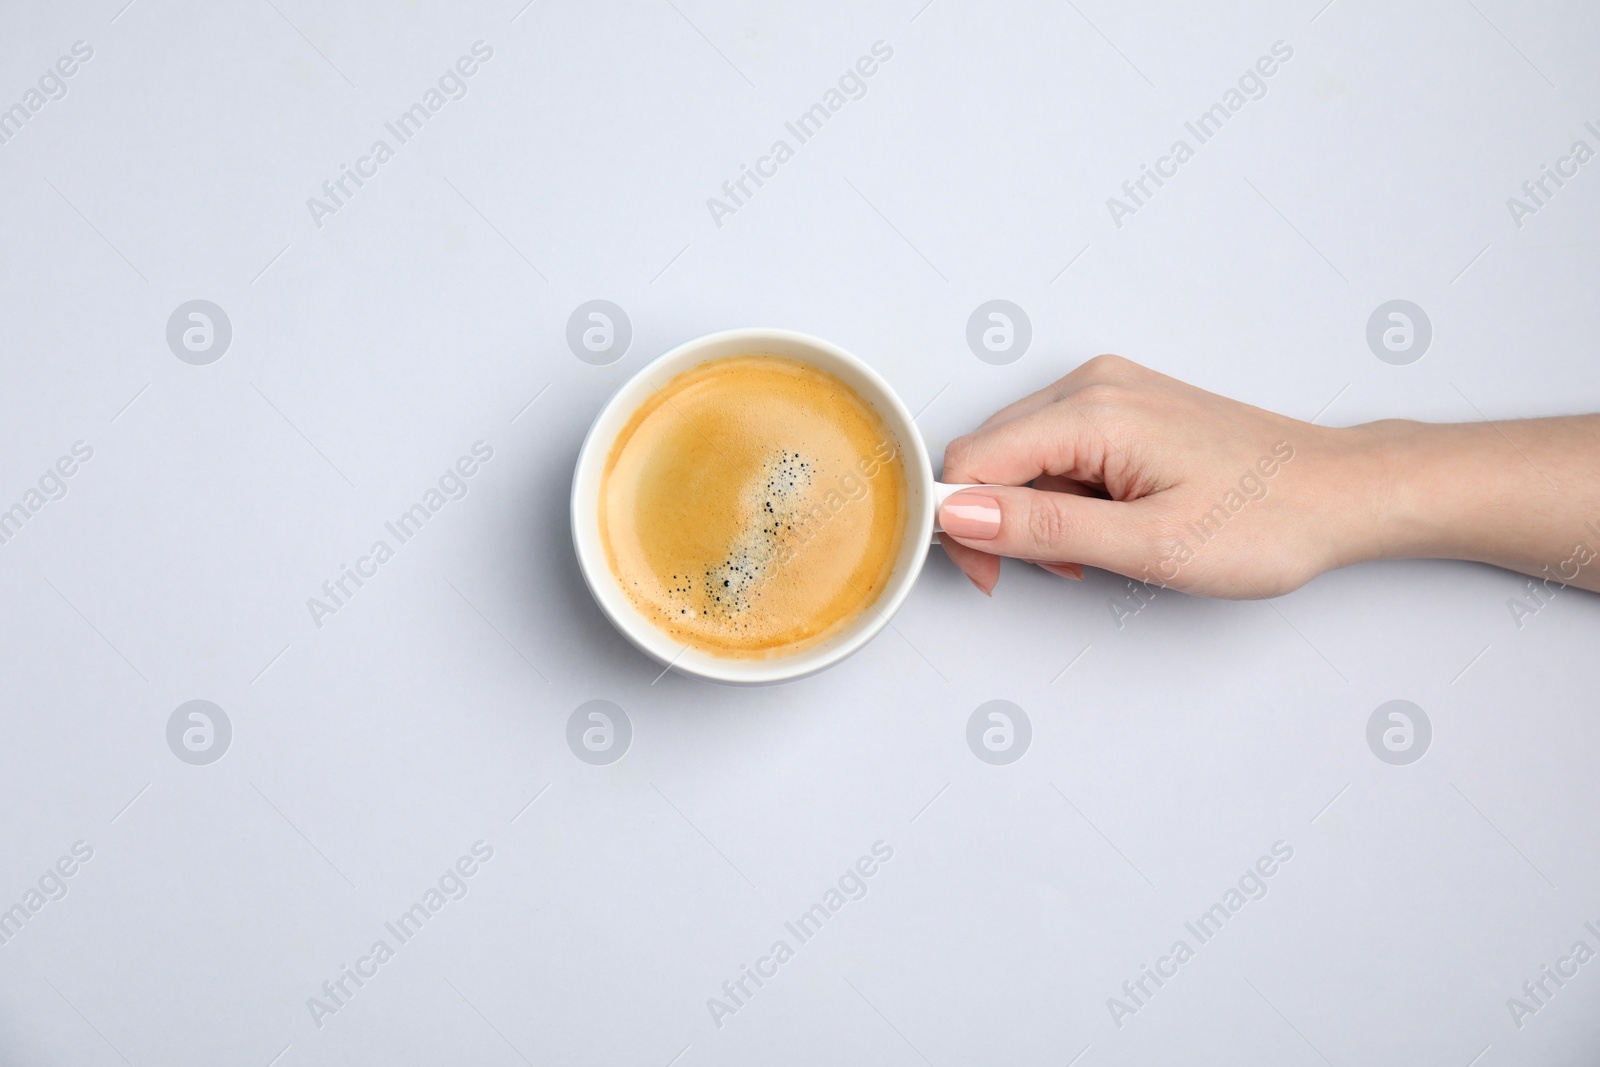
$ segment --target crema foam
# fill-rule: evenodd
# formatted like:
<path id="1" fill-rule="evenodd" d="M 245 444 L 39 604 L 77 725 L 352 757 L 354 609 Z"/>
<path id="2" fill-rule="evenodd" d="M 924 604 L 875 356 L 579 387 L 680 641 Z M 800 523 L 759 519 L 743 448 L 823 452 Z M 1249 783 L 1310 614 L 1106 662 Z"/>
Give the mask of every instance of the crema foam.
<path id="1" fill-rule="evenodd" d="M 638 610 L 680 642 L 715 655 L 762 658 L 799 652 L 847 629 L 881 594 L 893 573 L 907 522 L 907 482 L 900 447 L 878 413 L 844 381 L 808 364 L 777 356 L 747 355 L 711 361 L 669 380 L 635 413 L 612 447 L 601 481 L 599 528 L 610 568 Z"/>

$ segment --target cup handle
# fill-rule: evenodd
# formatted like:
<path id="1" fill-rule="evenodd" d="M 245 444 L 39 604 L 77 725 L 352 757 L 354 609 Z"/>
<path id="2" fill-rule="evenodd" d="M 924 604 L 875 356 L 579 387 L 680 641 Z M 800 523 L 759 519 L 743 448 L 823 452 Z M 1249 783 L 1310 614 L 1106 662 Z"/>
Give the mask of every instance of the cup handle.
<path id="1" fill-rule="evenodd" d="M 934 515 L 933 520 L 933 531 L 935 535 L 942 532 L 939 523 L 939 513 L 943 505 L 948 498 L 958 492 L 970 489 L 995 487 L 990 483 L 949 483 L 935 482 L 933 486 L 932 499 Z"/>

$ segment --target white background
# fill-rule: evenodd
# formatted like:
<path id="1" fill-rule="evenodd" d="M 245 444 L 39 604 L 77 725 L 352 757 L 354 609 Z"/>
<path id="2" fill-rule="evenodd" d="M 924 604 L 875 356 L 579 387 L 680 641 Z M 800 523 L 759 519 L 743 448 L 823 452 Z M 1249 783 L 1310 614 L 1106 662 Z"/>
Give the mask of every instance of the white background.
<path id="1" fill-rule="evenodd" d="M 1098 1064 L 1584 1064 L 1600 1053 L 1600 962 L 1591 962 L 1519 1029 L 1505 1003 L 1600 923 L 1595 659 L 1600 597 L 1568 590 L 1518 627 L 1508 606 L 1525 580 L 1480 566 L 1426 562 L 1358 566 L 1271 603 L 1212 603 L 1165 593 L 1117 626 L 1125 580 L 1093 571 L 1082 586 L 1012 564 L 988 601 L 937 554 L 892 629 L 823 677 L 751 692 L 665 675 L 608 627 L 575 572 L 565 500 L 580 438 L 606 396 L 649 358 L 695 335 L 740 324 L 796 327 L 869 359 L 916 410 L 934 453 L 996 408 L 1107 349 L 1251 403 L 1334 426 L 1389 416 L 1466 420 L 1599 410 L 1600 161 L 1591 162 L 1519 229 L 1505 201 L 1600 121 L 1600 16 L 1580 2 L 1013 3 L 759 4 L 749 0 L 323 5 L 300 0 L 11 4 L 0 15 L 0 107 L 16 103 L 80 39 L 94 55 L 0 150 L 0 509 L 14 504 L 80 439 L 94 455 L 0 552 L 0 904 L 9 908 L 80 839 L 94 855 L 0 952 L 0 1062 L 34 1064 L 667 1063 Z M 319 629 L 305 605 L 479 439 L 495 452 L 469 485 Z M 1280 39 L 1294 57 L 1139 213 L 1115 226 L 1105 204 Z M 467 87 L 319 229 L 305 204 L 480 39 L 494 50 Z M 705 204 L 879 40 L 894 56 L 744 207 L 717 227 Z M 707 1003 L 880 839 L 894 858 L 734 1015 L 715 1025 Z M 1294 858 L 1135 1015 L 1116 1025 L 1107 1004 L 1279 840 Z M 320 1028 L 306 1005 L 480 839 L 494 858 Z M 982 763 L 966 746 L 967 717 L 989 699 L 1014 700 L 1033 723 L 1032 747 L 1009 767 Z M 1008 367 L 980 363 L 964 341 L 967 315 L 993 297 L 1027 309 L 1034 342 Z M 626 308 L 634 341 L 612 366 L 581 363 L 564 341 L 572 309 L 600 297 Z M 1425 708 L 1435 736 L 1419 763 L 1390 767 L 1367 748 L 1367 717 L 1396 697 Z M 1422 360 L 1392 367 L 1367 348 L 1367 317 L 1395 297 L 1424 307 L 1435 335 Z M 619 763 L 590 767 L 567 748 L 567 717 L 596 697 L 625 709 L 634 739 Z M 174 308 L 199 297 L 225 309 L 234 339 L 209 367 L 177 360 L 164 334 Z M 223 759 L 191 767 L 167 747 L 167 718 L 192 698 L 218 703 L 234 728 Z"/>

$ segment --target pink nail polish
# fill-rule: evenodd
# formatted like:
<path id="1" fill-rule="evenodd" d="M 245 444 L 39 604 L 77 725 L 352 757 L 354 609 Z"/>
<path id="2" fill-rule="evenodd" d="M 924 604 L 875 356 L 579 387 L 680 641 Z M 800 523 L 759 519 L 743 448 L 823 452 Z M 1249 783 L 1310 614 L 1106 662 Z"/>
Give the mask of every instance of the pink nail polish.
<path id="1" fill-rule="evenodd" d="M 939 512 L 940 527 L 945 531 L 957 537 L 972 540 L 991 540 L 999 534 L 1001 525 L 1001 511 L 995 498 L 971 492 L 955 494 L 944 503 Z"/>

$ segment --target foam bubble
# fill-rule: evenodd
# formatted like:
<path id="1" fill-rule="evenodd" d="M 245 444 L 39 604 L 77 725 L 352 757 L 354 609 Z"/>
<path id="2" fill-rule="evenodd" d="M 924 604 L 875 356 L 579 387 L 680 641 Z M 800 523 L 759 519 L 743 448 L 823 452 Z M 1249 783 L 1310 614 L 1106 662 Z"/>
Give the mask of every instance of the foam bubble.
<path id="1" fill-rule="evenodd" d="M 678 614 L 716 620 L 735 629 L 744 629 L 743 618 L 758 607 L 764 585 L 773 578 L 785 554 L 793 546 L 796 519 L 809 505 L 816 472 L 815 461 L 799 452 L 783 451 L 765 461 L 761 475 L 752 481 L 744 496 L 745 529 L 733 538 L 723 559 L 705 571 L 698 581 L 687 577 L 669 590 L 685 600 Z"/>

